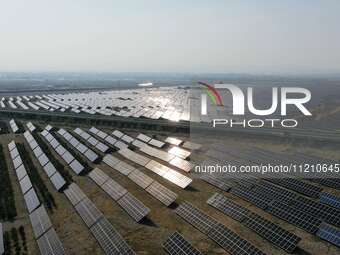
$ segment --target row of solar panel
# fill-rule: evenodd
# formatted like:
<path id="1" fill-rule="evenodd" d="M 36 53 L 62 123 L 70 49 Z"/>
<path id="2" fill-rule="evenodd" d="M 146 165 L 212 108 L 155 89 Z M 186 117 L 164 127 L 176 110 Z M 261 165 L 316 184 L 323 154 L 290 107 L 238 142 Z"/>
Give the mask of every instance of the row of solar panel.
<path id="1" fill-rule="evenodd" d="M 99 141 L 95 138 L 86 132 L 79 128 L 77 128 L 73 131 L 81 137 L 87 142 L 93 146 L 100 151 L 100 152 L 105 153 L 109 150 L 109 147 L 101 142 Z"/>
<path id="2" fill-rule="evenodd" d="M 64 188 L 64 187 L 67 183 L 66 182 L 59 172 L 56 170 L 55 166 L 51 163 L 46 155 L 41 149 L 39 145 L 37 143 L 35 139 L 29 131 L 24 132 L 24 136 L 29 145 L 41 166 L 51 182 L 56 190 L 59 191 Z"/>
<path id="3" fill-rule="evenodd" d="M 87 175 L 100 187 L 115 201 L 137 222 L 141 221 L 141 220 L 147 216 L 150 211 L 151 210 L 147 207 L 140 201 L 136 198 L 123 187 L 115 181 L 100 169 L 96 168 Z"/>
<path id="4" fill-rule="evenodd" d="M 19 129 L 14 119 L 11 119 L 9 122 L 11 128 L 13 133 L 17 133 L 19 130 Z"/>
<path id="5" fill-rule="evenodd" d="M 111 155 L 107 155 L 103 158 L 103 162 L 110 166 L 112 168 L 118 171 L 127 177 L 139 186 L 147 191 L 148 193 L 167 206 L 171 205 L 177 198 L 177 194 L 172 191 L 156 181 L 139 170 L 128 164 Z"/>
<path id="6" fill-rule="evenodd" d="M 231 200 L 221 194 L 216 193 L 208 199 L 207 203 L 212 206 L 219 210 L 230 217 L 240 222 L 257 233 L 261 236 L 269 241 L 278 247 L 290 253 L 296 249 L 297 245 L 301 238 L 292 233 L 289 232 L 277 225 L 266 219 L 235 203 Z"/>
<path id="7" fill-rule="evenodd" d="M 52 134 L 47 131 L 45 127 L 45 130 L 41 133 L 44 138 L 51 146 L 54 150 L 69 166 L 74 172 L 74 173 L 78 175 L 81 174 L 84 169 L 85 169 L 83 165 L 76 159 L 74 157 L 71 153 L 54 138 Z M 48 167 L 46 167 L 46 171 L 48 172 Z"/>
<path id="8" fill-rule="evenodd" d="M 176 210 L 176 214 L 192 225 L 200 231 L 218 244 L 230 254 L 244 254 L 259 255 L 265 254 L 256 247 L 229 229 L 225 226 L 194 206 L 187 202 L 183 202 Z"/>
<path id="9" fill-rule="evenodd" d="M 33 122 L 29 122 L 25 124 L 27 125 L 26 126 L 30 132 L 34 132 L 36 129 L 36 127 L 31 123 Z"/>
<path id="10" fill-rule="evenodd" d="M 52 254 L 61 255 L 65 254 L 65 252 L 61 242 L 54 229 L 45 208 L 41 205 L 38 197 L 33 187 L 29 177 L 19 154 L 14 141 L 8 144 L 8 146 L 11 155 L 15 169 L 24 198 L 33 230 L 34 236 L 36 240 L 41 253 L 42 254 Z M 26 133 L 25 137 L 27 137 L 31 133 Z M 15 164 L 14 162 L 21 162 Z"/>
<path id="11" fill-rule="evenodd" d="M 127 148 L 126 149 L 122 149 L 117 152 L 129 160 L 133 161 L 135 163 L 144 167 L 167 180 L 173 183 L 182 188 L 186 188 L 192 181 L 192 179 L 162 164 L 150 159 L 131 150 Z"/>
<path id="12" fill-rule="evenodd" d="M 99 157 L 96 153 L 86 146 L 78 141 L 77 139 L 64 129 L 60 129 L 58 132 L 61 136 L 77 150 L 82 154 L 91 162 L 95 162 Z"/>
<path id="13" fill-rule="evenodd" d="M 95 205 L 75 183 L 71 183 L 64 193 L 91 232 L 102 248 L 106 255 L 117 254 L 121 254 L 125 255 L 135 254 L 125 241 L 106 218 L 102 213 Z"/>
<path id="14" fill-rule="evenodd" d="M 201 255 L 201 253 L 195 248 L 186 240 L 185 241 L 184 237 L 177 232 L 175 232 L 163 243 L 163 247 L 166 251 L 168 253 L 171 255 Z"/>

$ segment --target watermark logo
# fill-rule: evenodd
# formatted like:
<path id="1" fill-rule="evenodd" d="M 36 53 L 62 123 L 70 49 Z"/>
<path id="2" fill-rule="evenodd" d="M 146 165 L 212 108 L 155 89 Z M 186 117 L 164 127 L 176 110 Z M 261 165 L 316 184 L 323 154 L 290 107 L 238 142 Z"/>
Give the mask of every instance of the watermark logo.
<path id="1" fill-rule="evenodd" d="M 258 116 L 268 116 L 274 114 L 277 110 L 280 104 L 280 116 L 287 116 L 287 105 L 294 105 L 303 115 L 308 116 L 312 115 L 310 111 L 306 108 L 305 104 L 309 102 L 311 98 L 311 93 L 308 89 L 297 87 L 283 87 L 279 88 L 275 87 L 272 88 L 272 98 L 270 107 L 266 109 L 257 109 L 254 105 L 254 93 L 252 87 L 247 87 L 245 96 L 244 92 L 237 86 L 232 84 L 220 84 L 210 85 L 201 81 L 199 84 L 205 87 L 206 93 L 201 94 L 201 115 L 207 115 L 207 94 L 215 106 L 223 106 L 222 97 L 220 91 L 225 91 L 231 93 L 232 97 L 232 115 L 239 116 L 245 115 L 245 107 L 247 106 L 248 111 L 252 114 Z M 293 127 L 297 126 L 297 120 L 293 119 L 287 119 L 295 124 L 288 127 Z M 217 123 L 230 123 L 225 119 L 218 119 Z M 257 122 L 264 123 L 264 120 L 252 119 L 252 123 Z M 279 121 L 279 119 L 269 119 L 272 124 L 272 128 L 274 125 L 274 121 Z M 216 118 L 212 123 L 216 124 Z M 262 127 L 259 125 L 255 127 Z"/>

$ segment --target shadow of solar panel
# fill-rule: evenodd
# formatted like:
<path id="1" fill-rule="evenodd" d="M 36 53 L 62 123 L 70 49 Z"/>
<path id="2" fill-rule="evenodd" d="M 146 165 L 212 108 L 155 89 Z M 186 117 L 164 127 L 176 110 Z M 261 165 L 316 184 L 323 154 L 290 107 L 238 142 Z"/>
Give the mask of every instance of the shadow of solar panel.
<path id="1" fill-rule="evenodd" d="M 217 222 L 209 216 L 204 213 L 189 203 L 187 202 L 183 202 L 175 211 L 177 215 L 178 215 L 190 224 L 192 225 L 203 233 L 208 234 L 211 230 L 211 229 L 216 227 L 219 223 Z"/>
<path id="2" fill-rule="evenodd" d="M 243 223 L 245 225 L 256 232 L 258 234 L 272 243 L 276 246 L 284 250 L 289 253 L 293 252 L 296 248 L 298 243 L 301 239 L 301 238 L 283 229 L 277 225 L 254 213 L 249 213 L 248 217 L 246 217 Z"/>
<path id="3" fill-rule="evenodd" d="M 30 213 L 36 209 L 40 204 L 40 202 L 36 194 L 36 193 L 33 188 L 29 190 L 24 196 L 25 203 L 29 213 Z"/>
<path id="4" fill-rule="evenodd" d="M 103 215 L 97 208 L 93 203 L 93 202 L 86 197 L 87 198 L 85 198 L 75 206 L 75 208 L 78 213 L 81 217 L 85 223 L 89 228 L 94 224 L 101 218 L 103 217 Z"/>
<path id="5" fill-rule="evenodd" d="M 340 231 L 337 229 L 331 226 L 324 223 L 323 222 L 316 234 L 319 237 L 339 247 L 340 247 Z"/>
<path id="6" fill-rule="evenodd" d="M 165 205 L 168 206 L 172 204 L 176 200 L 177 196 L 177 194 L 173 192 L 169 189 L 162 185 L 156 181 L 154 181 L 150 186 L 146 188 L 146 191 L 161 202 Z"/>
<path id="7" fill-rule="evenodd" d="M 174 232 L 163 244 L 164 249 L 171 255 L 201 255 L 201 253 L 195 248 L 177 232 Z"/>
<path id="8" fill-rule="evenodd" d="M 303 211 L 290 207 L 280 202 L 276 201 L 274 201 L 267 209 L 268 212 L 288 222 L 301 228 L 310 233 L 314 234 L 318 229 L 322 221 L 308 214 Z"/>
<path id="9" fill-rule="evenodd" d="M 253 191 L 246 187 L 241 186 L 239 187 L 234 187 L 231 189 L 231 193 L 237 196 L 242 198 L 247 201 L 254 204 L 260 208 L 262 209 L 266 209 L 270 203 L 271 203 L 272 199 L 265 196 L 262 196 L 264 195 Z"/>
<path id="10" fill-rule="evenodd" d="M 65 191 L 64 189 L 64 193 L 66 196 L 70 201 L 73 206 L 77 205 L 80 202 L 85 198 L 86 198 L 86 196 L 83 191 L 79 188 L 77 184 L 73 183 L 72 184 L 71 183 Z"/>
<path id="11" fill-rule="evenodd" d="M 61 255 L 65 254 L 65 252 L 61 242 L 54 229 L 52 227 L 51 229 L 38 239 L 37 241 L 41 254 L 46 255 Z"/>
<path id="12" fill-rule="evenodd" d="M 232 201 L 221 194 L 215 193 L 214 195 L 207 200 L 207 203 L 212 206 L 219 210 L 230 217 L 236 220 L 241 222 L 247 217 L 248 212 L 250 211 L 245 208 L 233 202 Z"/>
<path id="13" fill-rule="evenodd" d="M 97 183 L 97 185 L 102 186 L 108 179 L 109 181 L 109 176 L 100 169 L 98 168 L 96 168 L 92 170 L 88 175 L 93 181 Z"/>
<path id="14" fill-rule="evenodd" d="M 320 202 L 331 206 L 337 209 L 340 209 L 340 198 L 336 196 L 329 193 L 321 193 L 320 196 Z"/>
<path id="15" fill-rule="evenodd" d="M 129 247 L 125 241 L 120 235 L 113 227 L 110 222 L 106 219 L 102 217 L 96 224 L 92 226 L 91 231 L 94 236 L 99 243 L 102 248 L 107 255 L 130 255 L 135 254 L 133 250 Z"/>
<path id="16" fill-rule="evenodd" d="M 144 189 L 146 189 L 153 181 L 154 180 L 142 172 L 137 169 L 135 171 L 131 172 L 128 176 L 128 178 L 138 185 Z"/>
<path id="17" fill-rule="evenodd" d="M 42 235 L 49 229 L 52 227 L 52 224 L 44 206 L 41 206 L 38 208 L 33 212 L 29 215 L 35 238 L 37 239 L 38 238 Z"/>
<path id="18" fill-rule="evenodd" d="M 102 185 L 102 189 L 114 200 L 116 201 L 119 199 L 128 192 L 127 190 L 118 183 L 113 180 L 114 179 L 109 179 L 109 180 L 105 182 L 106 183 Z"/>
<path id="19" fill-rule="evenodd" d="M 141 202 L 131 194 L 130 193 L 126 193 L 125 195 L 118 200 L 118 204 L 137 222 L 141 221 L 143 218 L 147 216 L 147 215 L 150 211 L 150 209 L 148 208 Z"/>
<path id="20" fill-rule="evenodd" d="M 229 183 L 221 178 L 219 178 L 216 176 L 209 174 L 205 174 L 201 176 L 200 179 L 205 181 L 210 184 L 222 190 L 227 192 L 231 189 L 232 185 L 233 184 Z"/>
<path id="21" fill-rule="evenodd" d="M 316 201 L 300 196 L 292 203 L 293 207 L 305 212 L 317 218 L 319 218 L 327 222 L 328 223 L 338 226 L 340 226 L 340 210 L 326 205 Z"/>
<path id="22" fill-rule="evenodd" d="M 322 188 L 310 184 L 297 179 L 287 178 L 273 178 L 271 179 L 266 179 L 269 180 L 269 181 L 286 188 L 289 189 L 293 190 L 304 195 L 315 198 L 318 198 L 322 190 Z"/>
<path id="23" fill-rule="evenodd" d="M 262 255 L 266 254 L 264 253 L 250 243 L 233 232 L 223 225 L 219 223 L 213 228 L 212 228 L 208 235 L 209 237 L 217 243 L 224 249 L 231 254 L 254 255 Z"/>

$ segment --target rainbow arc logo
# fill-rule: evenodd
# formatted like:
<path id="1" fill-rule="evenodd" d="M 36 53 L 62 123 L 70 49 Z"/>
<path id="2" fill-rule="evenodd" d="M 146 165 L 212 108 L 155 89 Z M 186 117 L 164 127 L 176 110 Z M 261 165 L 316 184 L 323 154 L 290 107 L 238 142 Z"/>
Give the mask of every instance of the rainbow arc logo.
<path id="1" fill-rule="evenodd" d="M 211 101 L 217 106 L 223 106 L 223 103 L 222 98 L 220 94 L 215 88 L 215 87 L 204 82 L 198 82 L 198 84 L 202 85 L 204 88 Z"/>

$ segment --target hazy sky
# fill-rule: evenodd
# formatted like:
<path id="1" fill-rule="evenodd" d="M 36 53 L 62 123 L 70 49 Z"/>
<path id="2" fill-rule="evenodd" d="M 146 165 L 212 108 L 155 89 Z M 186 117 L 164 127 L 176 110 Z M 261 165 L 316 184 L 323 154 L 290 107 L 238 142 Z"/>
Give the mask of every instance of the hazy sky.
<path id="1" fill-rule="evenodd" d="M 0 0 L 0 71 L 59 71 L 158 72 L 195 72 L 306 73 L 340 73 L 340 0 L 177 0 Z"/>

